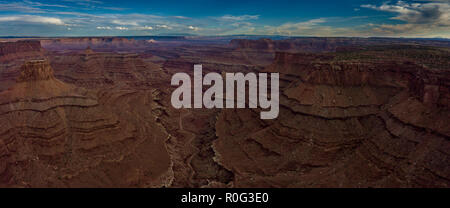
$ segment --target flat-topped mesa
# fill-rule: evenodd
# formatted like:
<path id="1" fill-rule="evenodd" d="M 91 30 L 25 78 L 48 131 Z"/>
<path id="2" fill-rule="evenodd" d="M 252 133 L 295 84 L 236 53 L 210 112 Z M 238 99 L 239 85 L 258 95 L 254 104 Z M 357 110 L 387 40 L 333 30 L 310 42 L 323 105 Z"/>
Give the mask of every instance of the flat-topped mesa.
<path id="1" fill-rule="evenodd" d="M 35 52 L 37 53 L 42 51 L 41 45 L 39 41 L 29 40 L 20 40 L 22 41 L 8 42 L 0 42 L 0 57 L 3 56 L 25 53 L 30 52 Z"/>
<path id="2" fill-rule="evenodd" d="M 18 82 L 37 81 L 54 79 L 54 73 L 52 68 L 47 60 L 31 60 L 33 61 L 28 61 L 23 64 L 21 68 L 21 72 L 19 77 L 18 77 L 16 81 Z"/>
<path id="3" fill-rule="evenodd" d="M 44 55 L 44 51 L 39 41 L 31 40 L 19 40 L 21 41 L 7 42 L 0 42 L 0 62 L 7 62 L 18 59 L 19 60 L 24 60 L 32 58 L 34 59 L 43 57 Z"/>

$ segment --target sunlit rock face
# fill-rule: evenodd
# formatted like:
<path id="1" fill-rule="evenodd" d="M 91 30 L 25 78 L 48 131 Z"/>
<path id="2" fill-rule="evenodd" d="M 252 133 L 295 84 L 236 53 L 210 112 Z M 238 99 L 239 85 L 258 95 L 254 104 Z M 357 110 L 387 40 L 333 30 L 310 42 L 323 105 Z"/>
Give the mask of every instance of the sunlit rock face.
<path id="1" fill-rule="evenodd" d="M 43 81 L 47 80 L 54 79 L 53 69 L 49 65 L 48 61 L 44 60 L 33 60 L 25 63 L 21 68 L 21 73 L 17 80 L 17 82 L 38 81 Z"/>

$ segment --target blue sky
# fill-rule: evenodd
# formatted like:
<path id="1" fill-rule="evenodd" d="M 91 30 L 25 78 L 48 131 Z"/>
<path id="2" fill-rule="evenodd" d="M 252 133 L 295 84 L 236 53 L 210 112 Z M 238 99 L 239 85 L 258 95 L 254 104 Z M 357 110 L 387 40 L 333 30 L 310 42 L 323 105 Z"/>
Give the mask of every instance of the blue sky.
<path id="1" fill-rule="evenodd" d="M 270 1 L 265 0 L 253 1 L 236 0 L 220 1 L 194 0 L 187 1 L 177 0 L 162 0 L 158 1 L 140 0 L 124 0 L 118 1 L 96 0 L 30 0 L 8 1 L 0 0 L 0 36 L 112 36 L 186 34 L 199 35 L 233 35 L 238 34 L 261 35 L 314 36 L 352 36 L 367 37 L 371 36 L 386 37 L 439 37 L 450 38 L 450 0 L 393 0 L 389 1 L 369 0 L 338 0 L 286 1 L 288 0 Z"/>

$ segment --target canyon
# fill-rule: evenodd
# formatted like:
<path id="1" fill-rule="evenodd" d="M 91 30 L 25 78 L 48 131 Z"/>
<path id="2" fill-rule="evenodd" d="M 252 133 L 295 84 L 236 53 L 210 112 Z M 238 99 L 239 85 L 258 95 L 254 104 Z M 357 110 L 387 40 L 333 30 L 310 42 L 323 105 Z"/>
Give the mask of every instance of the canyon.
<path id="1" fill-rule="evenodd" d="M 172 76 L 171 83 L 172 86 L 179 86 L 172 92 L 171 99 L 171 103 L 173 107 L 177 109 L 184 108 L 191 108 L 192 104 L 192 97 L 194 97 L 193 103 L 194 108 L 205 108 L 209 109 L 214 108 L 244 108 L 247 106 L 250 108 L 257 108 L 258 106 L 270 110 L 267 112 L 261 112 L 261 119 L 275 119 L 278 115 L 279 104 L 278 100 L 279 96 L 279 73 L 271 73 L 270 92 L 269 94 L 267 88 L 267 73 L 259 73 L 258 78 L 255 73 L 250 73 L 245 75 L 241 73 L 225 73 L 225 86 L 222 75 L 213 72 L 206 74 L 203 78 L 202 65 L 194 65 L 194 82 L 192 83 L 188 74 L 184 73 L 177 73 Z M 203 86 L 211 86 L 209 87 L 203 94 Z M 246 82 L 248 82 L 248 93 L 246 90 Z M 246 97 L 248 97 L 248 105 L 246 102 Z M 193 85 L 193 95 L 191 95 L 192 89 Z M 270 94 L 270 99 L 268 98 Z M 224 100 L 226 105 L 224 105 Z"/>
<path id="2" fill-rule="evenodd" d="M 373 38 L 332 38 L 242 39 L 224 40 L 189 37 L 145 40 L 121 37 L 98 37 L 94 38 L 33 38 L 1 39 L 0 45 L 0 187 L 450 187 L 450 42 L 446 40 Z M 268 120 L 260 119 L 261 108 L 209 109 L 175 109 L 171 103 L 171 96 L 176 87 L 171 85 L 171 76 L 179 72 L 194 77 L 194 64 L 202 64 L 204 73 L 279 73 L 279 114 L 276 119 Z"/>

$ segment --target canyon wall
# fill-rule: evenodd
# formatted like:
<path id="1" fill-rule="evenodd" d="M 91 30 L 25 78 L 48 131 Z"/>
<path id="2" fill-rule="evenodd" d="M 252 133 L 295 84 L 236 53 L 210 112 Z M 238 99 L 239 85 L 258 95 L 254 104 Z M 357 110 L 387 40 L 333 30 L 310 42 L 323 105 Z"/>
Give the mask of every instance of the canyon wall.
<path id="1" fill-rule="evenodd" d="M 280 72 L 280 116 L 275 120 L 267 121 L 259 119 L 259 110 L 243 109 L 226 109 L 221 112 L 215 125 L 217 138 L 212 145 L 216 153 L 215 160 L 228 170 L 234 173 L 234 186 L 239 187 L 448 187 L 450 183 L 449 153 L 450 149 L 450 129 L 447 122 L 450 117 L 450 109 L 448 98 L 450 68 L 431 68 L 406 60 L 391 60 L 387 57 L 373 60 L 350 59 L 344 60 L 333 54 L 325 55 L 277 53 L 275 61 L 265 72 Z"/>
<path id="2" fill-rule="evenodd" d="M 0 63 L 0 127 L 0 187 L 450 187 L 449 155 L 450 81 L 450 52 L 448 48 L 419 45 L 354 45 L 323 47 L 313 41 L 308 47 L 321 53 L 308 53 L 308 48 L 289 46 L 287 52 L 265 40 L 270 47 L 250 46 L 246 49 L 214 45 L 153 45 L 147 48 L 126 52 L 93 48 L 88 45 L 75 49 L 49 50 L 38 49 L 39 53 L 35 54 L 37 47 L 23 47 L 23 42 L 17 41 L 8 54 L 17 54 Z M 276 120 L 259 120 L 260 112 L 268 109 L 174 109 L 171 104 L 171 94 L 176 87 L 170 85 L 171 74 L 184 71 L 192 76 L 193 64 L 203 64 L 203 72 L 244 72 L 280 72 L 280 114 Z"/>
<path id="3" fill-rule="evenodd" d="M 11 60 L 17 58 L 23 58 L 42 55 L 43 50 L 42 49 L 39 41 L 29 40 L 18 40 L 20 41 L 12 42 L 0 42 L 0 61 L 6 61 Z"/>
<path id="4" fill-rule="evenodd" d="M 41 40 L 42 47 L 51 50 L 83 50 L 89 47 L 93 49 L 106 51 L 134 49 L 142 47 L 150 43 L 146 41 L 142 40 L 143 41 L 131 39 L 118 37 L 85 37 L 83 38 L 63 38 L 47 39 Z"/>
<path id="5" fill-rule="evenodd" d="M 97 91 L 89 90 L 65 83 L 55 78 L 52 69 L 47 60 L 35 60 L 24 63 L 14 86 L 0 93 L 0 125 L 2 130 L 0 138 L 0 187 L 158 187 L 171 185 L 172 176 L 171 162 L 164 143 L 168 135 L 162 126 L 154 122 L 155 116 L 146 106 L 151 104 L 153 100 L 151 91 L 116 90 Z"/>
<path id="6" fill-rule="evenodd" d="M 450 45 L 449 41 L 444 41 L 421 39 L 403 39 L 381 38 L 348 38 L 310 37 L 303 37 L 301 38 L 291 38 L 279 40 L 273 40 L 264 38 L 255 40 L 247 39 L 235 39 L 231 40 L 229 45 L 234 48 L 245 50 L 271 51 L 276 52 L 276 51 L 293 52 L 333 52 L 342 47 L 346 48 L 351 47 L 355 47 L 377 45 L 383 45 L 383 46 L 404 44 L 413 45 L 421 45 L 445 47 L 449 47 Z"/>

